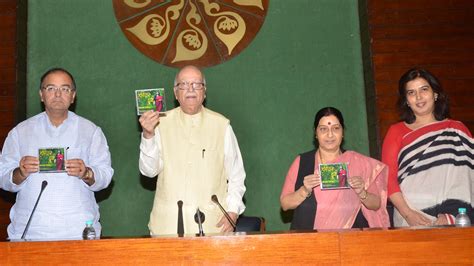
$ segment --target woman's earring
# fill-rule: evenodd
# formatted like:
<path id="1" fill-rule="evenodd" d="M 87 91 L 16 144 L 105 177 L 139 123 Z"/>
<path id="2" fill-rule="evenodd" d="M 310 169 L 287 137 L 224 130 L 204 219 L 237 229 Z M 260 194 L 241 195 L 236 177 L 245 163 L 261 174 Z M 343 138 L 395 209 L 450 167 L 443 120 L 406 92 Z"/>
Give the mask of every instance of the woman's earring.
<path id="1" fill-rule="evenodd" d="M 437 93 L 436 95 L 435 93 L 434 101 L 437 101 L 438 97 Z"/>

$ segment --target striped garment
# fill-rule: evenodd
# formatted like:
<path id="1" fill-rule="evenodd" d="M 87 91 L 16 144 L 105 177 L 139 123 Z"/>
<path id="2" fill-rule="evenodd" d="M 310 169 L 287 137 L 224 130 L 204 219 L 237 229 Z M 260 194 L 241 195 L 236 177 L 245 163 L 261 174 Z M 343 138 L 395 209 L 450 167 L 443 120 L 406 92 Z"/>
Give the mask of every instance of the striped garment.
<path id="1" fill-rule="evenodd" d="M 399 170 L 398 177 L 400 188 L 408 204 L 414 209 L 420 210 L 433 220 L 437 219 L 438 214 L 447 214 L 448 221 L 452 222 L 460 207 L 466 208 L 469 216 L 473 219 L 473 212 L 472 207 L 474 196 L 474 140 L 465 132 L 456 126 L 451 119 L 427 125 L 404 136 L 398 159 Z M 394 218 L 394 226 L 407 226 L 406 222 L 395 209 Z"/>

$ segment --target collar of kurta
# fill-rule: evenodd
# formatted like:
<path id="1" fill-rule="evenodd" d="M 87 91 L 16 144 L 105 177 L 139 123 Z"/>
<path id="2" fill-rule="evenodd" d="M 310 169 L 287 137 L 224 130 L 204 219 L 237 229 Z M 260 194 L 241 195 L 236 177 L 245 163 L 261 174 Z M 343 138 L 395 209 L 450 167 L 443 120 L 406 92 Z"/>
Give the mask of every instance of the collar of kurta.
<path id="1" fill-rule="evenodd" d="M 179 118 L 181 122 L 185 127 L 189 127 L 198 126 L 200 125 L 203 119 L 204 113 L 206 110 L 204 106 L 202 106 L 201 111 L 196 114 L 192 115 L 191 115 L 184 113 L 182 109 L 180 107 L 179 112 Z"/>

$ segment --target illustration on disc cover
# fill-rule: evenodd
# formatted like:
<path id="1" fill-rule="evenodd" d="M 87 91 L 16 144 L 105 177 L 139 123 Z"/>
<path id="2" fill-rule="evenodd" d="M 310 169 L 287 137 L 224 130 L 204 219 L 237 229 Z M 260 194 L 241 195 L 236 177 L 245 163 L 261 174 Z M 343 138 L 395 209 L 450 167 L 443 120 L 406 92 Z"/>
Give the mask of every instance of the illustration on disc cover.
<path id="1" fill-rule="evenodd" d="M 39 161 L 39 172 L 41 173 L 50 172 L 54 173 L 55 172 L 66 172 L 65 166 L 66 154 L 65 155 L 66 148 L 40 148 L 38 152 L 39 156 L 38 155 Z"/>
<path id="2" fill-rule="evenodd" d="M 166 111 L 165 96 L 165 92 L 164 88 L 155 88 L 153 89 L 149 89 L 135 90 L 136 103 L 137 115 L 140 115 L 150 110 L 156 111 L 162 113 Z"/>
<path id="3" fill-rule="evenodd" d="M 330 189 L 345 189 L 349 188 L 348 179 L 347 181 L 348 172 L 347 163 L 334 163 L 330 164 L 319 164 L 319 169 L 321 177 L 321 190 Z"/>

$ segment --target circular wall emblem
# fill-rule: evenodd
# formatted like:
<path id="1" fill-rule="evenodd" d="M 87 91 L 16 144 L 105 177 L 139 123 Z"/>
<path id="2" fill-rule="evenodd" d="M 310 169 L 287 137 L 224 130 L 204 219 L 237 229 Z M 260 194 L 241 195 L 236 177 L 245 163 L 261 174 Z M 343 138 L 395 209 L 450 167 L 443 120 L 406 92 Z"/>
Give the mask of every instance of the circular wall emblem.
<path id="1" fill-rule="evenodd" d="M 202 67 L 207 67 L 220 64 L 234 57 L 244 50 L 254 38 L 263 24 L 268 8 L 268 0 L 113 0 L 115 16 L 123 32 L 130 42 L 141 52 L 159 63 L 173 67 L 180 67 L 191 64 Z"/>

